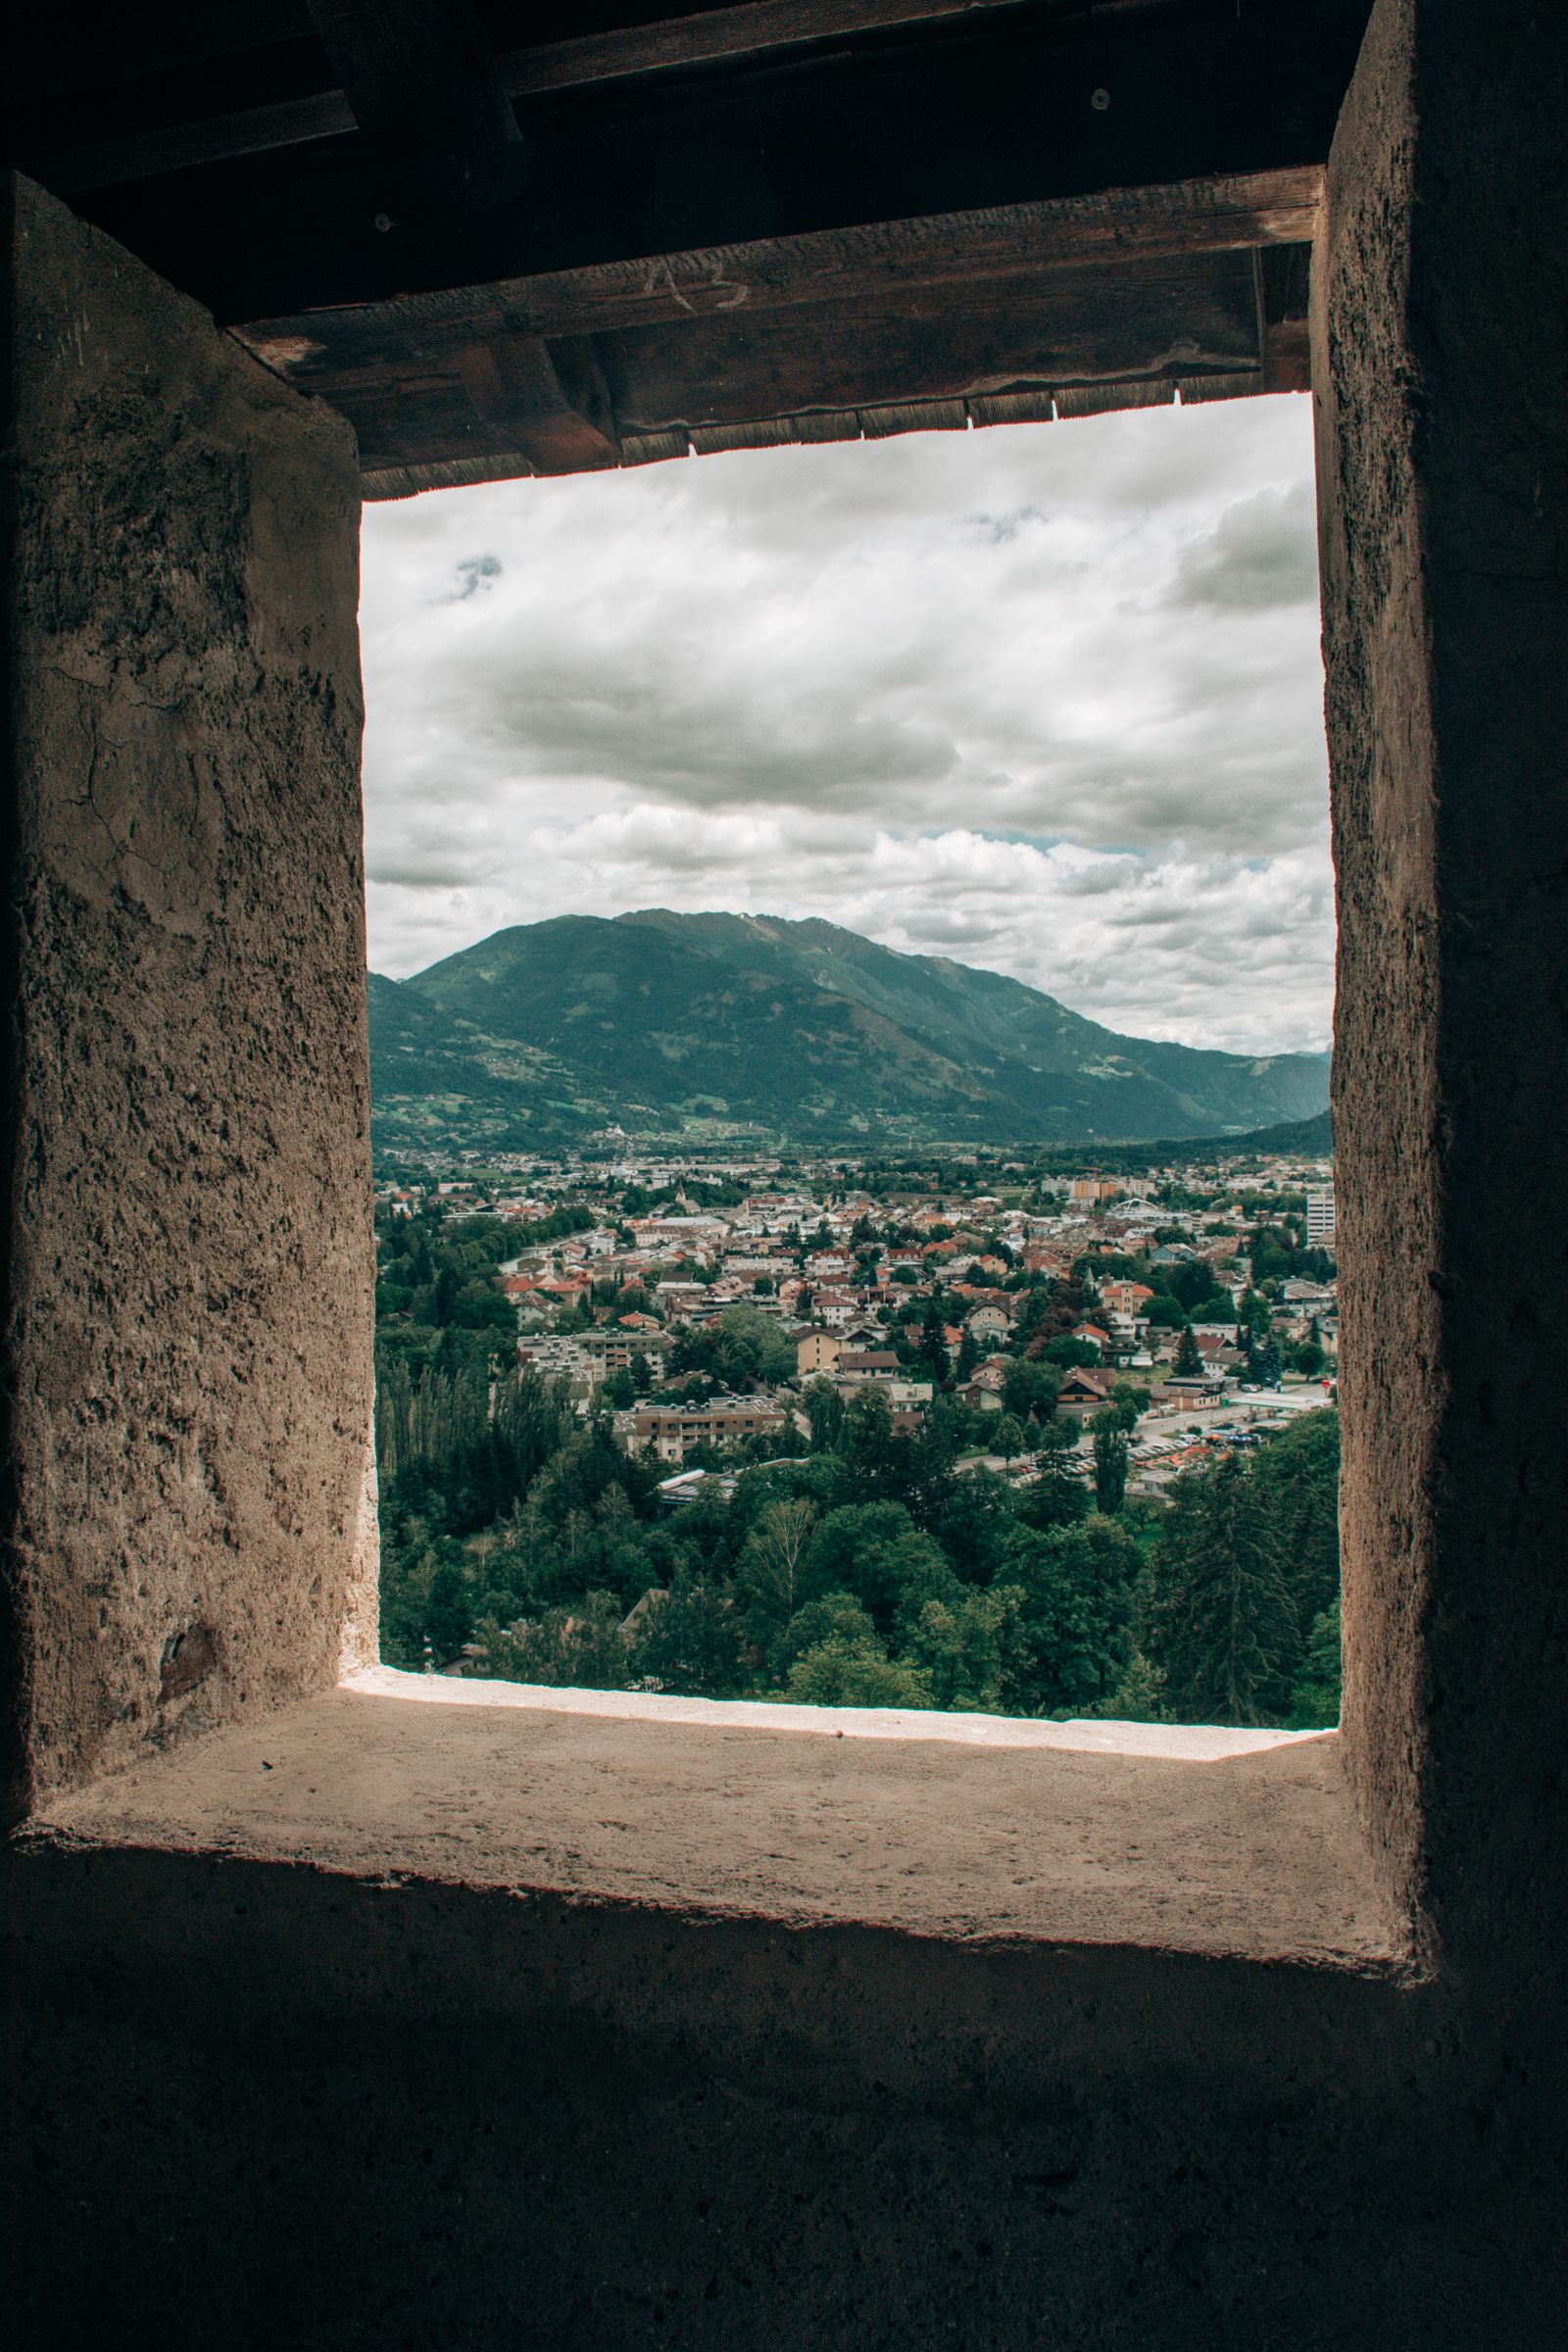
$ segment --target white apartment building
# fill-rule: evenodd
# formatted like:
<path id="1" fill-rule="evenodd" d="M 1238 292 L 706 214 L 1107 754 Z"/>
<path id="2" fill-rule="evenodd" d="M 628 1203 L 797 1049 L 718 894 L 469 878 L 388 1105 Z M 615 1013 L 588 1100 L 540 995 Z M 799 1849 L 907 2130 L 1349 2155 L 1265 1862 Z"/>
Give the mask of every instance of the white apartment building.
<path id="1" fill-rule="evenodd" d="M 1306 1214 L 1305 1237 L 1308 1247 L 1330 1249 L 1335 1239 L 1335 1195 L 1333 1183 L 1323 1186 L 1309 1187 L 1306 1191 Z"/>

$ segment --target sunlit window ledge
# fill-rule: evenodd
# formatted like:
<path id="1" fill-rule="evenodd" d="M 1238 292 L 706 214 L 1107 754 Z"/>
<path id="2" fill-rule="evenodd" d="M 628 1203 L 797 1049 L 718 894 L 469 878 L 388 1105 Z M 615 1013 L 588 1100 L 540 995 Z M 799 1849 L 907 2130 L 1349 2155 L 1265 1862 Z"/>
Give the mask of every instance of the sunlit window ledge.
<path id="1" fill-rule="evenodd" d="M 389 1892 L 422 1886 L 433 1899 L 500 1894 L 546 1905 L 808 1929 L 857 1926 L 929 1941 L 1126 1948 L 1385 1975 L 1398 1966 L 1392 1929 L 1348 1797 L 1337 1734 L 1297 1736 L 813 1708 L 537 1689 L 372 1668 L 302 1701 L 175 1743 L 163 1755 L 50 1807 L 28 1835 L 69 1870 L 86 1856 L 126 1868 L 195 1862 L 270 1864 Z"/>
<path id="2" fill-rule="evenodd" d="M 341 1688 L 400 1699 L 449 1705 L 513 1708 L 621 1720 L 887 1740 L 939 1740 L 991 1748 L 1043 1749 L 1213 1762 L 1290 1744 L 1332 1738 L 1333 1734 L 1212 1726 L 1160 1725 L 1102 1720 L 1048 1721 L 979 1713 L 822 1706 L 551 1687 L 448 1675 L 415 1673 L 377 1665 L 345 1676 Z"/>

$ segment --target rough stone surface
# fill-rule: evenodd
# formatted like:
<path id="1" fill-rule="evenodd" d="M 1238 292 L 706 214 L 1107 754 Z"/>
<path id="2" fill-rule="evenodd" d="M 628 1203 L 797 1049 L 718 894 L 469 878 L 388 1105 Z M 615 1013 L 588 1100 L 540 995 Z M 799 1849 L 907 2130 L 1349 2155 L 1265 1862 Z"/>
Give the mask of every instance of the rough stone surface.
<path id="1" fill-rule="evenodd" d="M 4 973 L 6 1300 L 8 1708 L 14 1803 L 77 1782 L 170 1738 L 335 1679 L 346 1616 L 363 1618 L 371 1311 L 356 605 L 358 501 L 354 442 L 342 420 L 283 387 L 194 306 L 26 182 L 11 183 L 13 457 L 8 491 L 10 717 Z"/>
<path id="2" fill-rule="evenodd" d="M 899 1740 L 629 1720 L 522 1708 L 413 1702 L 396 1695 L 341 1689 L 205 1740 L 67 1798 L 37 1818 L 36 1834 L 71 1842 L 237 1856 L 351 1874 L 537 1891 L 693 1915 L 873 1924 L 910 1935 L 1137 1946 L 1400 1974 L 1389 1914 L 1351 1819 L 1333 1734 L 1213 1763 L 1033 1749 L 984 1750 L 918 1736 Z"/>
<path id="3" fill-rule="evenodd" d="M 1346 1743 L 1363 1819 L 1421 1949 L 1470 1981 L 1496 2013 L 1560 1982 L 1568 1921 L 1561 1700 L 1568 1679 L 1568 1465 L 1554 1359 L 1568 1311 L 1561 1207 L 1568 1179 L 1568 13 L 1522 0 L 1470 9 L 1432 0 L 1381 0 L 1335 143 L 1313 286 L 1325 637 L 1340 929 L 1335 1092 L 1342 1355 Z"/>

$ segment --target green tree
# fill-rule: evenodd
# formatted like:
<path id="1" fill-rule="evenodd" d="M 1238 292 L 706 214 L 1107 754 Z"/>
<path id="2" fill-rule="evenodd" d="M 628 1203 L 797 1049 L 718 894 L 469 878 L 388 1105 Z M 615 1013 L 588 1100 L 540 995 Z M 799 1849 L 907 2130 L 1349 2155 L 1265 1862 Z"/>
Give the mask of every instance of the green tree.
<path id="1" fill-rule="evenodd" d="M 1290 1709 L 1290 1727 L 1298 1729 L 1335 1728 L 1340 1720 L 1342 1704 L 1342 1644 L 1340 1600 L 1336 1599 L 1313 1620 Z"/>
<path id="2" fill-rule="evenodd" d="M 1100 1513 L 1110 1516 L 1120 1511 L 1125 1496 L 1129 1459 L 1128 1438 L 1113 1414 L 1102 1414 L 1096 1417 L 1093 1433 L 1096 1505 Z"/>
<path id="3" fill-rule="evenodd" d="M 1249 1287 L 1244 1293 L 1236 1310 L 1239 1334 L 1242 1346 L 1249 1345 L 1250 1338 L 1266 1335 L 1270 1327 L 1270 1311 L 1268 1303 L 1254 1289 Z"/>
<path id="4" fill-rule="evenodd" d="M 839 1446 L 853 1490 L 865 1497 L 890 1495 L 898 1481 L 898 1448 L 893 1430 L 891 1401 L 881 1382 L 864 1381 L 846 1401 Z"/>
<path id="5" fill-rule="evenodd" d="M 1022 1425 L 1014 1415 L 1004 1412 L 999 1418 L 993 1436 L 992 1450 L 1004 1461 L 1012 1460 L 1025 1450 L 1027 1442 Z"/>
<path id="6" fill-rule="evenodd" d="M 738 1302 L 724 1308 L 718 1319 L 716 1347 L 717 1358 L 728 1381 L 753 1380 L 775 1383 L 789 1379 L 796 1370 L 796 1349 L 793 1341 L 781 1332 L 775 1320 L 758 1307 Z"/>
<path id="7" fill-rule="evenodd" d="M 829 1380 L 817 1376 L 806 1387 L 803 1397 L 810 1432 L 809 1443 L 812 1453 L 836 1450 L 842 1434 L 844 1419 L 844 1401 L 838 1391 Z"/>
<path id="8" fill-rule="evenodd" d="M 1300 1625 L 1307 1628 L 1338 1599 L 1340 1581 L 1338 1511 L 1340 1435 L 1338 1410 L 1331 1406 L 1298 1415 L 1256 1454 L 1250 1474 L 1273 1512 L 1286 1577 Z"/>
<path id="9" fill-rule="evenodd" d="M 448 1664 L 459 1655 L 472 1631 L 469 1590 L 461 1569 L 448 1562 L 436 1568 L 431 1579 L 424 1614 L 424 1629 L 437 1666 Z"/>
<path id="10" fill-rule="evenodd" d="M 939 1544 L 930 1536 L 915 1529 L 905 1506 L 892 1501 L 850 1504 L 825 1514 L 814 1533 L 804 1564 L 805 1589 L 815 1595 L 833 1590 L 850 1594 L 865 1609 L 881 1633 L 890 1631 L 901 1609 L 931 1596 L 943 1596 L 956 1582 Z"/>
<path id="11" fill-rule="evenodd" d="M 1095 1343 L 1075 1338 L 1069 1334 L 1061 1334 L 1046 1341 L 1040 1351 L 1040 1361 L 1066 1369 L 1078 1366 L 1092 1366 L 1101 1362 L 1101 1350 Z"/>
<path id="12" fill-rule="evenodd" d="M 951 1601 L 925 1601 L 906 1643 L 906 1660 L 923 1673 L 931 1692 L 931 1703 L 940 1708 L 963 1711 L 1002 1712 L 1004 1687 L 1015 1688 L 1027 1650 L 1021 1621 L 1024 1595 L 1020 1588 L 1005 1585 L 985 1591 L 968 1590 Z"/>
<path id="13" fill-rule="evenodd" d="M 1084 1518 L 1090 1508 L 1090 1496 L 1077 1468 L 1078 1430 L 1071 1423 L 1051 1421 L 1041 1433 L 1038 1477 L 1025 1487 L 1016 1506 L 1020 1517 L 1037 1532 L 1071 1525 Z"/>
<path id="14" fill-rule="evenodd" d="M 933 1381 L 940 1384 L 950 1377 L 950 1364 L 945 1336 L 945 1326 L 939 1298 L 934 1292 L 926 1305 L 916 1351 L 916 1361 Z"/>
<path id="15" fill-rule="evenodd" d="M 713 1697 L 733 1696 L 745 1687 L 740 1658 L 740 1629 L 731 1599 L 708 1581 L 678 1572 L 667 1591 L 652 1599 L 633 1637 L 630 1652 L 631 1672 L 637 1680 L 664 1691 Z"/>
<path id="16" fill-rule="evenodd" d="M 736 1572 L 736 1598 L 744 1614 L 748 1635 L 764 1659 L 770 1658 L 807 1596 L 805 1577 L 807 1551 L 816 1521 L 816 1509 L 808 1498 L 794 1496 L 774 1501 L 761 1512 L 749 1534 Z"/>
<path id="17" fill-rule="evenodd" d="M 492 1619 L 480 1627 L 481 1651 L 477 1662 L 484 1674 L 502 1679 L 559 1687 L 600 1690 L 624 1690 L 628 1681 L 626 1644 L 621 1632 L 621 1603 L 613 1593 L 590 1592 L 570 1607 L 551 1607 L 540 1619 L 518 1623 L 505 1630 Z"/>
<path id="18" fill-rule="evenodd" d="M 1124 1380 L 1115 1382 L 1110 1393 L 1109 1408 L 1114 1414 L 1120 1427 L 1130 1435 L 1136 1428 L 1138 1420 L 1148 1408 L 1149 1397 L 1147 1390 L 1129 1381 Z"/>
<path id="19" fill-rule="evenodd" d="M 1044 1533 L 1020 1529 L 1011 1544 L 1005 1574 L 1007 1584 L 1021 1589 L 1022 1656 L 1012 1675 L 1011 1700 L 1018 1712 L 1082 1714 L 1102 1705 L 1121 1682 L 1132 1654 L 1131 1626 L 1133 1592 L 1143 1561 L 1139 1547 L 1120 1520 L 1094 1514 L 1074 1525 L 1058 1526 Z"/>
<path id="20" fill-rule="evenodd" d="M 948 1479 L 929 1524 L 949 1564 L 963 1583 L 987 1586 L 998 1576 L 1004 1562 L 1008 1537 L 1017 1520 L 1010 1483 L 981 1463 Z"/>
<path id="21" fill-rule="evenodd" d="M 1234 1453 L 1178 1480 L 1153 1560 L 1152 1587 L 1142 1644 L 1152 1664 L 1163 1671 L 1177 1720 L 1236 1724 L 1278 1723 L 1288 1711 L 1300 1654 L 1298 1620 L 1284 1574 L 1275 1516 L 1266 1497 Z"/>
<path id="22" fill-rule="evenodd" d="M 1163 1674 L 1150 1663 L 1141 1650 L 1134 1647 L 1118 1683 L 1105 1698 L 1084 1709 L 1087 1716 L 1123 1722 L 1163 1723 L 1172 1720 Z"/>
<path id="23" fill-rule="evenodd" d="M 1179 1335 L 1173 1368 L 1179 1377 L 1190 1377 L 1202 1372 L 1202 1356 L 1190 1324 L 1184 1324 Z"/>
<path id="24" fill-rule="evenodd" d="M 1004 1376 L 1003 1400 L 1004 1410 L 1024 1422 L 1032 1418 L 1044 1423 L 1052 1419 L 1062 1379 L 1061 1370 L 1053 1364 L 1036 1359 L 1013 1359 L 1007 1363 Z"/>
<path id="25" fill-rule="evenodd" d="M 1144 1318 L 1152 1329 L 1181 1329 L 1188 1320 L 1186 1310 L 1170 1293 L 1157 1292 L 1144 1306 Z"/>
<path id="26" fill-rule="evenodd" d="M 933 1704 L 928 1677 L 917 1667 L 890 1660 L 883 1645 L 873 1636 L 853 1642 L 835 1634 L 807 1651 L 790 1668 L 785 1695 L 794 1702 L 812 1705 L 929 1709 Z"/>

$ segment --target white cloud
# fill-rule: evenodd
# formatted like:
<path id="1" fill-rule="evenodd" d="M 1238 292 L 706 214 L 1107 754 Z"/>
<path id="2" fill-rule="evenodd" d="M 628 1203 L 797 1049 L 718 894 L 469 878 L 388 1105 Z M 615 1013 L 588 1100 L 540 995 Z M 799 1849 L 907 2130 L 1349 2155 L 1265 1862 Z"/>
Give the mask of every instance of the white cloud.
<path id="1" fill-rule="evenodd" d="M 1008 971 L 1127 1032 L 1257 1051 L 1326 1042 L 1333 958 L 1307 402 L 1272 399 L 1037 426 L 694 460 L 623 473 L 457 491 L 368 511 L 365 535 L 368 906 L 372 963 L 400 975 L 510 923 L 656 905 L 823 915 L 897 946 Z"/>

